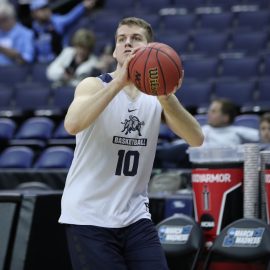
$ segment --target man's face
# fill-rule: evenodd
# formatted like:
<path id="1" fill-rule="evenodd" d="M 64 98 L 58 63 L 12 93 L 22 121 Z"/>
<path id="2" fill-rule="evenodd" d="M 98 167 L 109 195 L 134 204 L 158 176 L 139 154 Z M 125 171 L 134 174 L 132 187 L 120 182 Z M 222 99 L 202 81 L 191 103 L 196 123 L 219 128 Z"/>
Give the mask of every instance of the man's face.
<path id="1" fill-rule="evenodd" d="M 266 121 L 262 121 L 264 122 L 261 122 L 260 127 L 260 133 L 261 141 L 264 143 L 270 143 L 270 123 Z"/>
<path id="2" fill-rule="evenodd" d="M 48 21 L 49 21 L 49 20 L 51 16 L 51 10 L 47 7 L 43 7 L 45 8 L 41 8 L 34 11 L 32 13 L 33 18 L 39 22 L 44 23 Z"/>
<path id="3" fill-rule="evenodd" d="M 226 126 L 228 123 L 228 116 L 223 114 L 221 108 L 222 106 L 220 102 L 218 102 L 214 101 L 210 106 L 208 112 L 208 124 L 214 127 L 219 127 Z"/>
<path id="4" fill-rule="evenodd" d="M 148 42 L 147 42 L 145 29 L 135 25 L 130 26 L 126 25 L 123 25 L 118 28 L 116 35 L 116 42 L 115 49 L 113 54 L 114 58 L 118 61 L 120 65 L 122 65 L 127 56 L 136 48 L 147 45 Z"/>
<path id="5" fill-rule="evenodd" d="M 0 14 L 0 30 L 4 31 L 8 31 L 12 28 L 15 23 L 15 20 L 11 17 L 6 16 L 8 15 Z"/>

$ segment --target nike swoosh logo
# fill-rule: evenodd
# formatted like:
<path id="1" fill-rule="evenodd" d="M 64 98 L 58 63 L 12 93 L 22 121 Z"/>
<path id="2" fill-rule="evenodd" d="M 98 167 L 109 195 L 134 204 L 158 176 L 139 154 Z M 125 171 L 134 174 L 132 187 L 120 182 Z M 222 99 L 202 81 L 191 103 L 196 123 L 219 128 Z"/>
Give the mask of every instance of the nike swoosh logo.
<path id="1" fill-rule="evenodd" d="M 132 110 L 128 109 L 128 112 L 132 112 L 138 110 L 136 109 L 130 109 Z"/>

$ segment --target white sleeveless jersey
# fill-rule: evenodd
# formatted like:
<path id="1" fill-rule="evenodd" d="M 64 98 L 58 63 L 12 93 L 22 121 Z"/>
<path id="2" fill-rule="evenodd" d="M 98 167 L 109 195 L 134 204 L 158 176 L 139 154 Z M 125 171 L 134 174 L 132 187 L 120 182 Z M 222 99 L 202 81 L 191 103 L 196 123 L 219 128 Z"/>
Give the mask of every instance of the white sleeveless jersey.
<path id="1" fill-rule="evenodd" d="M 124 91 L 120 91 L 114 98 L 91 126 L 77 134 L 74 158 L 67 177 L 62 199 L 62 211 L 59 222 L 68 224 L 89 225 L 116 228 L 127 226 L 143 218 L 151 218 L 148 207 L 148 198 L 147 189 L 153 165 L 159 131 L 162 108 L 157 98 L 141 93 L 135 100 L 131 100 Z M 111 79 L 107 73 L 105 77 Z"/>

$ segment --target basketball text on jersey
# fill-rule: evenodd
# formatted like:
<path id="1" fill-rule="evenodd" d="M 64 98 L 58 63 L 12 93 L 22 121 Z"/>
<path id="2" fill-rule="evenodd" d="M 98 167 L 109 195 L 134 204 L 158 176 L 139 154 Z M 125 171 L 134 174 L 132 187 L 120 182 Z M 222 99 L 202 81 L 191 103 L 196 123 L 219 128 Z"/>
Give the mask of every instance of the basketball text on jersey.
<path id="1" fill-rule="evenodd" d="M 116 144 L 126 145 L 133 146 L 147 146 L 147 140 L 146 138 L 140 139 L 132 138 L 128 138 L 116 136 L 114 136 L 113 139 L 113 143 Z"/>

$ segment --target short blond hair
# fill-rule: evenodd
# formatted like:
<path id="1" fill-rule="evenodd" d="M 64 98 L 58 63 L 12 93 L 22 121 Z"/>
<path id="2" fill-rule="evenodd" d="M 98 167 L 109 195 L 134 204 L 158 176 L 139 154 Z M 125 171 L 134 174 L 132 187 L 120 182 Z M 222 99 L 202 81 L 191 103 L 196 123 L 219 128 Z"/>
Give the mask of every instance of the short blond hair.
<path id="1" fill-rule="evenodd" d="M 135 26 L 134 25 L 144 29 L 146 33 L 146 36 L 147 42 L 152 42 L 154 37 L 153 30 L 150 24 L 144 20 L 140 18 L 134 17 L 129 17 L 122 19 L 119 23 L 117 29 L 118 30 L 119 27 L 123 25 L 131 26 Z M 117 33 L 117 31 L 115 32 Z"/>
<path id="2" fill-rule="evenodd" d="M 85 48 L 89 50 L 91 52 L 93 51 L 95 44 L 95 36 L 93 32 L 87 29 L 80 29 L 76 31 L 72 39 L 72 46 L 76 46 Z"/>

